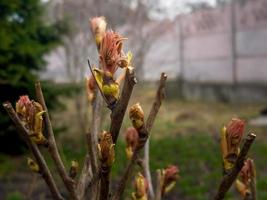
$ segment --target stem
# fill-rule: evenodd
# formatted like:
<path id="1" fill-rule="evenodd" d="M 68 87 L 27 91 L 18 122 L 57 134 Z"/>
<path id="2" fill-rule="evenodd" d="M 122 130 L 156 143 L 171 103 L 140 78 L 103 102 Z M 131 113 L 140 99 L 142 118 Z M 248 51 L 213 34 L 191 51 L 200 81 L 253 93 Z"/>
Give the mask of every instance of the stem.
<path id="1" fill-rule="evenodd" d="M 146 127 L 149 133 L 151 130 L 153 125 L 157 114 L 159 110 L 162 103 L 162 101 L 164 98 L 164 92 L 165 84 L 167 79 L 167 75 L 164 73 L 162 73 L 157 91 L 154 102 L 151 109 L 148 117 L 146 123 Z M 152 182 L 150 169 L 149 162 L 149 137 L 145 145 L 144 156 L 144 170 L 145 176 L 148 182 L 148 186 L 149 196 L 150 199 L 154 199 L 155 198 L 155 194 L 154 194 Z"/>
<path id="2" fill-rule="evenodd" d="M 224 176 L 221 182 L 217 193 L 214 199 L 215 200 L 222 200 L 236 178 L 243 166 L 249 150 L 256 137 L 256 135 L 251 133 L 249 134 L 248 134 L 245 140 L 245 142 L 238 156 L 234 166 L 228 174 L 224 175 Z"/>
<path id="3" fill-rule="evenodd" d="M 151 108 L 150 111 L 149 115 L 146 121 L 146 127 L 148 131 L 149 132 L 150 132 L 156 118 L 158 112 L 162 103 L 162 101 L 164 98 L 165 97 L 164 92 L 166 82 L 167 78 L 167 75 L 165 73 L 161 73 L 160 81 L 159 84 L 155 98 L 155 99 Z"/>
<path id="4" fill-rule="evenodd" d="M 122 123 L 128 104 L 133 88 L 137 81 L 134 75 L 134 71 L 133 68 L 128 67 L 126 70 L 126 74 L 124 84 L 122 91 L 121 96 L 111 114 L 111 119 L 110 132 L 112 136 L 112 140 L 115 145 L 116 143 Z M 101 185 L 100 200 L 105 200 L 107 199 L 109 195 L 109 191 L 110 173 L 111 167 L 107 167 L 102 165 L 100 168 L 101 168 L 101 173 L 100 177 L 101 181 Z"/>
<path id="5" fill-rule="evenodd" d="M 109 196 L 109 191 L 110 177 L 110 173 L 111 167 L 107 166 L 106 166 L 102 164 L 101 168 L 100 181 L 100 200 L 107 200 Z"/>
<path id="6" fill-rule="evenodd" d="M 125 79 L 122 91 L 121 96 L 117 103 L 116 107 L 114 109 L 111 114 L 111 121 L 110 132 L 112 135 L 112 139 L 115 145 L 117 140 L 122 123 L 128 104 L 134 86 L 137 82 L 137 81 L 134 75 L 134 70 L 131 68 L 127 68 L 126 73 Z"/>
<path id="7" fill-rule="evenodd" d="M 38 165 L 39 165 L 41 172 L 41 174 L 46 183 L 49 188 L 52 195 L 54 199 L 60 200 L 64 200 L 59 191 L 53 178 L 44 158 L 38 148 L 36 144 L 31 141 L 29 137 L 30 134 L 21 121 L 17 115 L 10 102 L 7 102 L 3 104 L 3 105 L 9 116 L 12 120 L 13 121 L 18 132 L 26 142 L 28 146 L 35 158 Z"/>
<path id="8" fill-rule="evenodd" d="M 144 172 L 146 179 L 148 183 L 148 187 L 149 197 L 150 199 L 154 199 L 155 197 L 154 191 L 153 188 L 151 175 L 149 161 L 149 149 L 150 139 L 148 138 L 144 148 L 144 157 L 143 161 L 144 160 L 143 164 Z"/>
<path id="9" fill-rule="evenodd" d="M 45 111 L 44 116 L 45 129 L 47 134 L 48 144 L 48 149 L 51 156 L 54 162 L 58 172 L 71 197 L 73 199 L 77 199 L 77 197 L 75 189 L 75 184 L 72 178 L 70 178 L 61 159 L 57 146 L 55 139 L 53 130 L 51 122 L 48 111 L 43 94 L 40 82 L 36 82 L 35 86 L 37 99 L 38 101 L 42 106 Z"/>
<path id="10" fill-rule="evenodd" d="M 128 177 L 130 177 L 130 172 L 131 174 L 132 169 L 134 166 L 136 159 L 137 161 L 138 155 L 138 151 L 135 151 L 132 156 L 132 157 L 130 161 L 127 165 L 126 169 L 117 186 L 117 188 L 114 195 L 113 196 L 112 200 L 117 200 L 121 199 L 122 196 L 128 180 Z"/>
<path id="11" fill-rule="evenodd" d="M 79 179 L 77 186 L 77 191 L 78 199 L 84 199 L 84 198 L 86 194 L 86 188 L 88 187 L 90 178 L 92 177 L 92 172 L 90 162 L 90 156 L 87 154 L 85 158 L 84 164 Z"/>

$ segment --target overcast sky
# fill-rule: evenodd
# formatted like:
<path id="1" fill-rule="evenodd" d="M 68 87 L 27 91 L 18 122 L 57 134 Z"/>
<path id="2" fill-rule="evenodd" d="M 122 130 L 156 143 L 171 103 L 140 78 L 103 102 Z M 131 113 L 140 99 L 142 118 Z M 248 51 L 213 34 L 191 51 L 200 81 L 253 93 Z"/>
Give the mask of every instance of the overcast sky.
<path id="1" fill-rule="evenodd" d="M 152 12 L 151 13 L 151 17 L 156 18 L 164 18 L 167 16 L 168 18 L 172 18 L 176 16 L 177 14 L 183 12 L 181 13 L 187 12 L 189 11 L 187 6 L 186 5 L 190 3 L 193 3 L 206 2 L 213 6 L 215 5 L 216 0 L 159 0 L 159 2 L 156 7 L 156 9 Z M 158 12 L 159 11 L 161 12 Z"/>

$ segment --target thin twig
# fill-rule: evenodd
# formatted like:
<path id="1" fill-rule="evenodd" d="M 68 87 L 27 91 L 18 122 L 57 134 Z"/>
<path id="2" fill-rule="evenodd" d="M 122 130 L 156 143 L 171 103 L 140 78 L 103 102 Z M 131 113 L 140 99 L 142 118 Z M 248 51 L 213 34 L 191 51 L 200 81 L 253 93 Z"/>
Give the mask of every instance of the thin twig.
<path id="1" fill-rule="evenodd" d="M 161 192 L 162 185 L 161 181 L 162 177 L 161 171 L 159 168 L 157 171 L 157 176 L 156 189 L 155 200 L 161 200 L 162 194 L 162 190 Z"/>
<path id="2" fill-rule="evenodd" d="M 26 197 L 28 198 L 26 199 L 30 199 L 28 200 L 32 199 L 32 195 L 36 186 L 37 178 L 38 178 L 37 174 L 33 174 L 32 177 L 31 184 L 30 182 Z"/>
<path id="3" fill-rule="evenodd" d="M 154 102 L 151 109 L 148 117 L 146 121 L 146 127 L 148 132 L 150 132 L 155 120 L 157 114 L 159 110 L 163 99 L 164 99 L 165 95 L 164 91 L 167 78 L 167 75 L 165 73 L 161 73 L 161 76 L 159 84 L 155 98 Z"/>
<path id="4" fill-rule="evenodd" d="M 96 97 L 94 100 L 92 108 L 92 115 L 91 128 L 90 137 L 87 137 L 87 138 L 89 142 L 90 155 L 91 159 L 92 171 L 95 172 L 97 171 L 99 167 L 98 160 L 98 151 L 97 153 L 98 147 L 97 149 L 98 143 L 98 136 L 100 131 L 101 117 L 101 110 L 103 102 L 101 98 L 100 93 L 99 91 L 96 91 Z M 89 140 L 90 138 L 90 142 Z"/>
<path id="5" fill-rule="evenodd" d="M 164 96 L 163 94 L 163 90 L 165 86 L 165 82 L 167 78 L 166 74 L 162 73 L 159 86 L 157 92 L 157 93 L 154 104 L 153 104 L 147 121 L 149 125 L 145 125 L 139 130 L 138 131 L 139 139 L 138 144 L 129 163 L 128 164 L 124 173 L 118 184 L 118 186 L 112 199 L 115 200 L 119 200 L 122 196 L 126 186 L 128 179 L 129 178 L 135 163 L 138 157 L 139 152 L 142 150 L 146 143 L 149 136 L 149 132 L 147 128 L 148 127 L 150 131 L 152 127 L 157 114 L 161 104 L 161 102 Z"/>
<path id="6" fill-rule="evenodd" d="M 149 157 L 150 138 L 148 138 L 144 148 L 144 157 L 143 162 L 144 172 L 146 179 L 148 183 L 148 193 L 149 199 L 154 199 L 155 197 L 154 191 L 153 188 L 151 175 L 149 161 L 150 158 Z"/>
<path id="7" fill-rule="evenodd" d="M 114 109 L 111 114 L 111 121 L 110 132 L 112 135 L 112 139 L 115 145 L 117 140 L 122 123 L 128 104 L 134 86 L 137 82 L 137 81 L 134 75 L 134 71 L 133 68 L 127 68 L 126 73 L 125 79 L 122 91 L 120 98 L 117 103 L 116 107 Z"/>
<path id="8" fill-rule="evenodd" d="M 101 95 L 104 97 L 101 90 L 100 89 L 95 91 L 95 97 L 92 104 L 92 112 L 91 129 L 90 133 L 86 133 L 86 138 L 88 150 L 88 154 L 84 163 L 81 175 L 80 176 L 78 186 L 79 196 L 86 196 L 86 191 L 91 190 L 91 198 L 93 199 L 97 199 L 98 191 L 99 191 L 98 180 L 93 181 L 95 173 L 99 174 L 98 159 L 98 151 L 97 153 L 98 147 L 97 149 L 98 141 L 98 135 L 100 130 L 101 116 L 101 110 L 103 102 Z M 88 59 L 89 70 L 90 69 L 93 76 L 95 79 L 90 63 Z"/>
<path id="9" fill-rule="evenodd" d="M 91 155 L 90 153 L 91 159 L 91 163 L 92 171 L 93 175 L 99 172 L 98 145 L 98 136 L 100 131 L 101 119 L 101 114 L 103 103 L 103 101 L 100 94 L 101 90 L 95 92 L 96 97 L 94 100 L 92 108 L 92 112 L 91 131 L 91 135 L 90 133 L 91 140 L 88 142 L 91 144 L 89 148 L 91 148 Z M 90 187 L 91 191 L 91 198 L 94 199 L 98 200 L 99 198 L 99 181 L 95 181 L 93 185 Z M 90 178 L 89 183 L 91 180 Z"/>
<path id="10" fill-rule="evenodd" d="M 161 105 L 162 101 L 164 98 L 165 97 L 164 90 L 167 77 L 168 76 L 164 73 L 162 73 L 161 76 L 160 81 L 155 98 L 153 105 L 151 109 L 148 117 L 146 123 L 146 127 L 148 131 L 149 132 L 150 132 L 155 120 L 157 114 Z M 152 181 L 151 176 L 150 168 L 149 163 L 149 146 L 150 142 L 149 137 L 145 145 L 144 154 L 144 168 L 145 176 L 148 182 L 148 186 L 149 196 L 150 199 L 154 199 L 155 195 L 153 189 Z"/>
<path id="11" fill-rule="evenodd" d="M 85 158 L 82 170 L 80 175 L 79 180 L 77 184 L 77 191 L 78 199 L 84 199 L 84 198 L 86 194 L 86 189 L 88 186 L 88 181 L 92 176 L 92 172 L 90 162 L 90 156 L 87 154 L 85 157 Z"/>
<path id="12" fill-rule="evenodd" d="M 73 200 L 77 199 L 77 197 L 75 189 L 75 184 L 73 180 L 69 176 L 66 170 L 59 153 L 56 143 L 53 130 L 48 111 L 43 94 L 40 82 L 36 82 L 35 86 L 37 99 L 39 103 L 40 103 L 45 111 L 44 116 L 45 129 L 46 131 L 48 142 L 48 149 L 51 156 L 54 162 L 58 172 L 70 195 Z"/>
<path id="13" fill-rule="evenodd" d="M 36 144 L 31 141 L 29 137 L 30 134 L 21 121 L 17 115 L 10 102 L 7 102 L 3 104 L 3 105 L 9 116 L 12 120 L 13 121 L 18 132 L 26 142 L 28 146 L 35 158 L 38 165 L 39 165 L 41 173 L 42 176 L 50 190 L 51 193 L 54 199 L 62 200 L 64 199 L 61 195 L 57 187 L 49 169 L 44 158 L 43 157 Z"/>
<path id="14" fill-rule="evenodd" d="M 238 156 L 234 166 L 230 172 L 224 176 L 221 182 L 217 193 L 214 199 L 215 200 L 222 200 L 236 178 L 242 168 L 244 164 L 244 162 L 247 156 L 247 154 L 252 144 L 256 137 L 256 135 L 251 133 L 249 134 L 248 134 L 245 140 L 245 142 Z"/>

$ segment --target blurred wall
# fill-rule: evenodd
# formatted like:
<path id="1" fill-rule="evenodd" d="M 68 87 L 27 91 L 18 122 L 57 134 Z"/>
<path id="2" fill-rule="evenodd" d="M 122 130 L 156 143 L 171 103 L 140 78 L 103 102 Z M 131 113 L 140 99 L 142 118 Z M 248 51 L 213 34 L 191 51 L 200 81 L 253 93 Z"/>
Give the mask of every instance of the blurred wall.
<path id="1" fill-rule="evenodd" d="M 182 69 L 180 74 L 185 81 L 205 83 L 224 83 L 228 84 L 237 83 L 246 83 L 265 85 L 267 82 L 267 1 L 263 0 L 251 0 L 244 4 L 236 4 L 210 10 L 204 10 L 185 15 L 179 18 L 178 26 L 182 34 L 179 39 L 183 42 L 180 48 L 181 53 L 177 52 L 177 56 L 181 58 L 182 62 Z"/>

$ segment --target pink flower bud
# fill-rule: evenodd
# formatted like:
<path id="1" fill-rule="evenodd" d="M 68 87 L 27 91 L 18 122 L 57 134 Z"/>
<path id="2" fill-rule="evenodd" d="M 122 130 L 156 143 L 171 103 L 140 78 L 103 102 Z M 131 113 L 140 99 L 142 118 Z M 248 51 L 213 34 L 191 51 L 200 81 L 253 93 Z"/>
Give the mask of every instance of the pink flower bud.
<path id="1" fill-rule="evenodd" d="M 228 124 L 226 128 L 226 134 L 228 150 L 228 154 L 229 156 L 234 154 L 235 156 L 236 158 L 238 153 L 238 148 L 240 144 L 243 135 L 244 129 L 244 121 L 241 120 L 237 118 L 233 118 Z"/>
<path id="2" fill-rule="evenodd" d="M 164 184 L 164 185 L 168 185 L 172 182 L 177 180 L 179 177 L 179 171 L 178 167 L 174 165 L 171 165 L 165 169 Z"/>
<path id="3" fill-rule="evenodd" d="M 20 96 L 20 97 L 16 104 L 16 111 L 19 115 L 24 116 L 26 113 L 26 109 L 27 105 L 31 103 L 31 102 L 28 96 L 26 95 L 22 96 Z"/>
<path id="4" fill-rule="evenodd" d="M 127 147 L 130 147 L 128 146 L 132 147 L 133 151 L 135 149 L 138 143 L 138 140 L 139 138 L 137 130 L 133 127 L 131 127 L 126 130 L 126 135 L 125 140 L 126 138 Z"/>
<path id="5" fill-rule="evenodd" d="M 102 40 L 105 33 L 107 24 L 105 20 L 105 17 L 101 16 L 103 17 L 95 17 L 91 19 L 90 20 L 91 27 L 92 31 L 94 34 L 96 43 L 99 48 L 99 46 Z"/>

